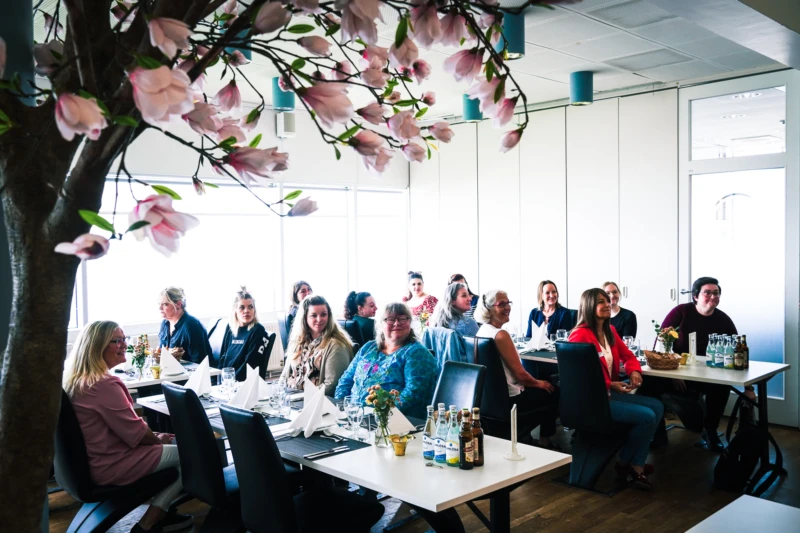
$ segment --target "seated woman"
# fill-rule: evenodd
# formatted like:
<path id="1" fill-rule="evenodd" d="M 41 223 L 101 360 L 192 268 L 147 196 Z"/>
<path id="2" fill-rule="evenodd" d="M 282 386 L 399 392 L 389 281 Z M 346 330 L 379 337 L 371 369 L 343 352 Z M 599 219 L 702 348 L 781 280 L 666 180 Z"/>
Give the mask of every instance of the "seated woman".
<path id="1" fill-rule="evenodd" d="M 344 316 L 346 320 L 351 320 L 356 323 L 360 337 L 363 344 L 375 338 L 375 324 L 374 317 L 377 311 L 377 306 L 374 299 L 370 293 L 351 291 L 346 298 L 344 309 Z"/>
<path id="2" fill-rule="evenodd" d="M 111 368 L 126 361 L 126 337 L 117 323 L 109 321 L 97 321 L 90 324 L 81 332 L 65 365 L 63 387 L 70 399 L 84 438 L 89 465 L 89 473 L 93 482 L 99 485 L 129 485 L 151 473 L 173 467 L 180 468 L 177 446 L 172 444 L 173 434 L 154 434 L 143 420 L 135 413 L 131 396 L 120 378 L 108 373 Z M 181 530 L 192 526 L 192 517 L 168 512 L 171 503 L 182 490 L 181 477 L 175 481 L 162 489 L 153 499 L 149 508 L 131 531 L 135 533 L 144 531 Z"/>
<path id="3" fill-rule="evenodd" d="M 532 332 L 532 323 L 540 327 L 546 323 L 548 336 L 552 334 L 556 334 L 558 330 L 565 330 L 569 331 L 575 327 L 575 312 L 564 307 L 558 302 L 558 290 L 554 282 L 547 280 L 543 280 L 538 287 L 538 308 L 534 308 L 530 313 L 528 321 L 528 326 L 526 336 L 531 338 Z"/>
<path id="4" fill-rule="evenodd" d="M 261 365 L 266 369 L 267 350 L 269 346 L 269 336 L 264 327 L 259 323 L 254 299 L 244 286 L 236 294 L 229 322 L 225 330 L 220 353 L 220 359 L 214 366 L 218 368 L 232 367 L 236 369 L 236 381 L 244 381 L 247 376 L 247 365 L 258 371 Z"/>
<path id="5" fill-rule="evenodd" d="M 550 382 L 536 379 L 524 369 L 518 352 L 508 332 L 502 329 L 503 325 L 509 322 L 512 302 L 508 298 L 507 293 L 500 290 L 492 290 L 483 295 L 476 309 L 477 316 L 483 323 L 475 336 L 494 339 L 498 351 L 500 355 L 507 382 L 510 406 L 516 404 L 520 412 L 536 412 L 519 423 L 523 429 L 523 436 L 527 434 L 541 424 L 539 446 L 553 448 L 550 438 L 555 434 L 558 402 L 558 395 L 556 389 Z"/>
<path id="6" fill-rule="evenodd" d="M 606 281 L 602 287 L 609 297 L 611 313 L 610 324 L 614 327 L 621 338 L 628 336 L 636 338 L 637 332 L 637 321 L 636 316 L 632 311 L 619 307 L 620 294 L 620 290 L 617 284 L 612 281 Z"/>
<path id="7" fill-rule="evenodd" d="M 422 419 L 426 417 L 426 407 L 432 399 L 437 378 L 435 370 L 436 363 L 432 355 L 416 338 L 411 328 L 411 312 L 404 303 L 390 303 L 384 309 L 375 340 L 369 342 L 361 348 L 341 378 L 335 392 L 336 399 L 342 399 L 348 396 L 354 396 L 363 405 L 368 394 L 368 389 L 373 385 L 378 385 L 387 390 L 395 389 L 400 392 L 398 407 L 405 415 Z"/>
<path id="8" fill-rule="evenodd" d="M 582 294 L 579 312 L 578 324 L 570 335 L 569 342 L 593 343 L 600 357 L 598 361 L 601 366 L 609 395 L 609 402 L 612 421 L 633 425 L 619 454 L 619 461 L 616 467 L 619 474 L 623 476 L 630 476 L 640 487 L 652 489 L 646 475 L 652 472 L 652 467 L 646 464 L 650 443 L 663 416 L 663 406 L 660 401 L 640 394 L 628 394 L 642 385 L 641 368 L 635 356 L 626 346 L 610 322 L 611 309 L 608 296 L 601 288 L 587 290 Z M 625 370 L 630 379 L 630 384 L 619 381 L 620 360 L 624 363 Z"/>
<path id="9" fill-rule="evenodd" d="M 281 377 L 286 380 L 289 387 L 303 390 L 306 377 L 315 385 L 325 385 L 325 395 L 332 396 L 343 373 L 352 359 L 352 343 L 347 335 L 333 318 L 329 304 L 322 296 L 310 296 L 301 302 L 297 319 L 291 332 L 287 352 L 287 360 Z"/>
<path id="10" fill-rule="evenodd" d="M 448 285 L 455 283 L 463 283 L 466 287 L 471 299 L 470 302 L 470 310 L 464 313 L 464 315 L 470 318 L 474 318 L 474 312 L 476 307 L 479 300 L 479 296 L 473 293 L 469 287 L 468 283 L 463 275 L 458 273 L 452 275 L 449 280 Z"/>
<path id="11" fill-rule="evenodd" d="M 293 285 L 290 305 L 285 320 L 286 331 L 291 334 L 293 322 L 302 301 L 307 297 L 314 293 L 307 282 L 300 280 Z"/>
<path id="12" fill-rule="evenodd" d="M 434 296 L 425 293 L 424 288 L 424 281 L 421 273 L 410 271 L 408 274 L 408 295 L 403 297 L 402 301 L 406 303 L 410 309 L 413 317 L 418 317 L 425 311 L 428 315 L 432 314 L 438 301 Z"/>
<path id="13" fill-rule="evenodd" d="M 169 287 L 162 292 L 159 306 L 163 321 L 159 332 L 160 348 L 171 348 L 171 353 L 177 359 L 184 359 L 199 364 L 207 356 L 213 354 L 209 343 L 207 331 L 200 321 L 186 312 L 186 297 L 183 289 L 175 287 Z"/>
<path id="14" fill-rule="evenodd" d="M 467 287 L 464 283 L 455 282 L 449 285 L 446 290 L 443 298 L 437 305 L 431 318 L 430 324 L 435 327 L 441 327 L 454 330 L 463 336 L 475 336 L 480 326 L 477 323 L 472 317 L 467 316 L 467 312 L 471 310 L 471 296 Z"/>

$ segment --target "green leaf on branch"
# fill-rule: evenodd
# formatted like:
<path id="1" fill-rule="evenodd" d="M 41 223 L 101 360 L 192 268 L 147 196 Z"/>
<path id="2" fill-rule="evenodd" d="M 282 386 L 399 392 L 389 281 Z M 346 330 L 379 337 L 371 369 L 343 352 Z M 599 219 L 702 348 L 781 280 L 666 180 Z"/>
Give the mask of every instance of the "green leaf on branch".
<path id="1" fill-rule="evenodd" d="M 137 127 L 140 123 L 132 117 L 124 115 L 120 116 L 115 116 L 109 117 L 114 124 L 131 127 Z"/>
<path id="2" fill-rule="evenodd" d="M 498 103 L 504 93 L 505 82 L 505 78 L 502 78 L 500 82 L 496 88 L 494 94 L 494 103 Z"/>
<path id="3" fill-rule="evenodd" d="M 406 107 L 414 105 L 417 101 L 416 99 L 407 99 L 405 100 L 401 100 L 397 101 L 394 105 L 398 107 Z"/>
<path id="4" fill-rule="evenodd" d="M 260 115 L 260 112 L 258 108 L 253 108 L 247 116 L 246 123 L 249 124 L 256 120 Z"/>
<path id="5" fill-rule="evenodd" d="M 285 201 L 289 201 L 293 200 L 297 198 L 302 194 L 302 190 L 294 190 L 286 195 L 283 199 Z"/>
<path id="6" fill-rule="evenodd" d="M 106 219 L 95 212 L 88 210 L 79 210 L 78 212 L 82 219 L 91 225 L 93 225 L 103 230 L 111 232 L 113 234 L 117 233 L 116 232 L 113 225 Z"/>
<path id="7" fill-rule="evenodd" d="M 358 124 L 347 130 L 337 138 L 338 140 L 343 142 L 350 138 L 351 137 L 360 130 L 362 126 Z"/>
<path id="8" fill-rule="evenodd" d="M 5 124 L 0 124 L 0 135 L 2 135 L 6 133 L 10 130 L 12 126 Z"/>
<path id="9" fill-rule="evenodd" d="M 341 153 L 338 147 L 334 146 L 335 153 L 336 159 L 337 161 L 341 159 Z"/>
<path id="10" fill-rule="evenodd" d="M 398 78 L 408 83 L 413 83 L 413 81 L 410 77 L 403 75 L 402 75 Z"/>
<path id="11" fill-rule="evenodd" d="M 432 152 L 431 151 L 430 146 L 427 146 L 427 159 L 430 160 L 432 156 Z"/>
<path id="12" fill-rule="evenodd" d="M 365 47 L 367 46 L 367 43 L 361 39 L 360 38 L 356 38 L 355 41 L 356 43 Z"/>
<path id="13" fill-rule="evenodd" d="M 494 62 L 491 60 L 489 60 L 486 65 L 486 78 L 487 82 L 491 82 L 493 78 L 495 73 Z"/>
<path id="14" fill-rule="evenodd" d="M 334 24 L 326 31 L 325 36 L 330 36 L 334 34 L 339 31 L 340 27 L 341 27 L 340 24 Z"/>
<path id="15" fill-rule="evenodd" d="M 0 122 L 9 125 L 11 124 L 11 121 L 7 114 L 4 111 L 0 110 Z"/>
<path id="16" fill-rule="evenodd" d="M 143 68 L 148 69 L 156 69 L 162 66 L 161 62 L 153 58 L 147 56 L 143 56 L 136 54 L 135 58 L 137 65 Z"/>
<path id="17" fill-rule="evenodd" d="M 394 107 L 394 105 L 392 108 L 395 115 L 401 112 L 401 111 L 398 107 Z"/>
<path id="18" fill-rule="evenodd" d="M 256 148 L 262 139 L 262 134 L 259 133 L 249 144 L 249 147 L 254 148 Z"/>
<path id="19" fill-rule="evenodd" d="M 427 107 L 420 110 L 415 114 L 415 118 L 419 119 L 420 118 L 425 115 L 429 108 Z"/>
<path id="20" fill-rule="evenodd" d="M 221 141 L 218 145 L 220 148 L 224 150 L 228 150 L 232 149 L 233 144 L 236 142 L 236 138 L 233 136 L 231 136 Z"/>
<path id="21" fill-rule="evenodd" d="M 462 37 L 459 43 L 459 46 L 464 46 L 462 45 L 466 42 L 466 38 Z"/>
<path id="22" fill-rule="evenodd" d="M 128 233 L 139 229 L 150 224 L 150 222 L 145 220 L 139 220 L 141 221 L 134 222 L 124 233 Z"/>
<path id="23" fill-rule="evenodd" d="M 213 188 L 215 189 L 219 189 L 219 186 L 213 183 L 207 182 L 203 182 L 205 187 Z"/>
<path id="24" fill-rule="evenodd" d="M 219 15 L 215 15 L 218 21 L 225 22 L 231 20 L 237 16 L 231 13 L 224 13 Z"/>
<path id="25" fill-rule="evenodd" d="M 287 29 L 288 32 L 294 34 L 304 34 L 312 31 L 315 29 L 314 26 L 307 24 L 299 24 L 292 26 Z"/>
<path id="26" fill-rule="evenodd" d="M 409 23 L 407 17 L 403 17 L 398 25 L 396 32 L 394 45 L 397 48 L 401 47 L 408 34 L 408 27 Z"/>
<path id="27" fill-rule="evenodd" d="M 302 69 L 305 66 L 306 62 L 303 58 L 298 58 L 292 62 L 291 67 L 293 70 L 298 71 Z"/>
<path id="28" fill-rule="evenodd" d="M 150 185 L 158 194 L 164 194 L 169 195 L 172 199 L 177 200 L 181 200 L 182 198 L 175 191 L 170 188 L 166 186 L 160 185 Z"/>
<path id="29" fill-rule="evenodd" d="M 494 25 L 491 25 L 486 31 L 485 35 L 486 41 L 491 42 L 491 39 L 494 28 Z"/>
<path id="30" fill-rule="evenodd" d="M 300 77 L 306 81 L 310 84 L 315 84 L 315 80 L 313 79 L 308 75 L 300 71 L 295 71 L 295 74 Z"/>

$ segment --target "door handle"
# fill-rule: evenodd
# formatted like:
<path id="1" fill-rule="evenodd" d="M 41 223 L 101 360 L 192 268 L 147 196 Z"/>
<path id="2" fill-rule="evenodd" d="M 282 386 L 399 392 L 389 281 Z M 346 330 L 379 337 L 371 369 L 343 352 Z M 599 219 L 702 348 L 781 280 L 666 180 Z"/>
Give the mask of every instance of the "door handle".
<path id="1" fill-rule="evenodd" d="M 691 294 L 691 289 L 681 289 L 680 292 L 681 295 Z"/>
<path id="2" fill-rule="evenodd" d="M 624 286 L 623 289 L 623 297 L 626 298 L 628 297 L 628 290 L 627 286 Z"/>
<path id="3" fill-rule="evenodd" d="M 675 300 L 675 289 L 673 288 L 671 289 L 670 290 L 670 300 L 673 301 Z"/>

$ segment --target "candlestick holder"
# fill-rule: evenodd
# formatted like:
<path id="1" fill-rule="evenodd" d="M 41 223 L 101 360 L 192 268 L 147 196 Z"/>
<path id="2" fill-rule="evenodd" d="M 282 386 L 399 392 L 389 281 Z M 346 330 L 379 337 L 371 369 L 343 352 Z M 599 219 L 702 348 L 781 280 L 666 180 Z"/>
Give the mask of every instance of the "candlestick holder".
<path id="1" fill-rule="evenodd" d="M 511 427 L 511 452 L 503 455 L 504 459 L 512 461 L 520 461 L 525 459 L 525 456 L 518 453 L 517 448 L 517 405 L 515 404 L 511 410 L 511 422 L 510 420 Z"/>

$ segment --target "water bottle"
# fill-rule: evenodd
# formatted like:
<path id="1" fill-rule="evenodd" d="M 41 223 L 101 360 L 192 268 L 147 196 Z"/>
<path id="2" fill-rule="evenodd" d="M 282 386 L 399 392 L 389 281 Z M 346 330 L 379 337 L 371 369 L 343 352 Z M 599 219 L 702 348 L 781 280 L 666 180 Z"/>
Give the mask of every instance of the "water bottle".
<path id="1" fill-rule="evenodd" d="M 715 358 L 717 338 L 717 334 L 712 334 L 709 336 L 709 340 L 706 351 L 706 366 L 713 367 L 715 363 Z"/>
<path id="2" fill-rule="evenodd" d="M 423 434 L 423 458 L 426 460 L 434 460 L 435 456 L 434 439 L 436 430 L 433 417 L 434 407 L 430 404 L 427 408 L 427 417 Z"/>
<path id="3" fill-rule="evenodd" d="M 724 358 L 724 369 L 734 369 L 734 356 L 735 346 L 737 343 L 737 336 L 729 336 L 725 347 Z"/>
<path id="4" fill-rule="evenodd" d="M 446 443 L 447 433 L 449 428 L 446 419 L 445 403 L 438 403 L 438 417 L 435 434 L 434 443 L 434 458 L 435 462 L 444 464 L 446 461 Z"/>
<path id="5" fill-rule="evenodd" d="M 718 339 L 717 345 L 715 351 L 715 362 L 714 366 L 717 368 L 724 368 L 724 356 L 725 346 L 728 341 L 727 335 L 718 335 L 717 339 Z"/>
<path id="6" fill-rule="evenodd" d="M 454 467 L 458 467 L 460 463 L 460 429 L 458 423 L 456 405 L 450 405 L 450 422 L 446 440 L 446 465 Z"/>

